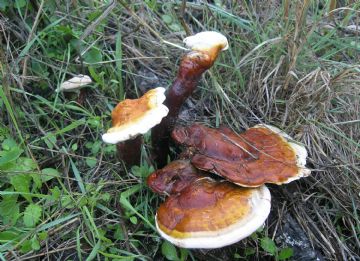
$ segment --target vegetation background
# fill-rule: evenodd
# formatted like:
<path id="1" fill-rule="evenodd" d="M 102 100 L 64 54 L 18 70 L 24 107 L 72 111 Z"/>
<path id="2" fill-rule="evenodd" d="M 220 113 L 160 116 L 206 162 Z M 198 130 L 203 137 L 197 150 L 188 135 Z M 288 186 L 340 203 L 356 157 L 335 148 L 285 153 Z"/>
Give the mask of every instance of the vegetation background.
<path id="1" fill-rule="evenodd" d="M 269 260 L 360 260 L 360 176 L 360 37 L 360 2 L 353 0 L 335 0 L 181 1 L 19 0 L 0 0 L 0 118 L 0 260 Z M 142 151 L 142 164 L 126 170 L 116 157 L 115 147 L 103 143 L 100 136 L 110 125 L 110 111 L 121 99 L 137 97 L 150 88 L 170 85 L 175 76 L 183 50 L 176 47 L 186 35 L 205 30 L 215 30 L 227 35 L 231 48 L 222 54 L 214 67 L 205 74 L 197 90 L 185 105 L 179 123 L 202 122 L 215 127 L 224 124 L 239 132 L 258 123 L 266 123 L 279 127 L 307 146 L 309 154 L 308 165 L 313 169 L 312 176 L 284 186 L 270 186 L 273 197 L 271 214 L 264 227 L 245 240 L 231 246 L 215 250 L 190 250 L 179 249 L 162 240 L 154 229 L 154 216 L 158 205 L 164 199 L 150 192 L 143 180 L 156 168 L 149 156 L 149 135 L 145 136 L 147 142 Z M 80 73 L 90 75 L 94 83 L 77 93 L 58 92 L 61 82 Z"/>

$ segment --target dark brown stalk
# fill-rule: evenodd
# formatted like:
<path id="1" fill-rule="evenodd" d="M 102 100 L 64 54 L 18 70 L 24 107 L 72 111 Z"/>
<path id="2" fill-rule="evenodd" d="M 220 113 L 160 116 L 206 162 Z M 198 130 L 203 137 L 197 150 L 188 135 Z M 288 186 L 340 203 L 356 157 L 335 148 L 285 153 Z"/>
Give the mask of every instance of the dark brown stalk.
<path id="1" fill-rule="evenodd" d="M 140 135 L 136 137 L 136 138 L 122 142 L 116 144 L 117 150 L 117 152 L 119 159 L 123 160 L 126 166 L 130 167 L 134 165 L 140 165 L 141 153 L 141 146 L 143 142 L 143 137 L 144 136 Z"/>
<path id="2" fill-rule="evenodd" d="M 152 138 L 154 153 L 154 157 L 157 163 L 157 166 L 160 168 L 166 165 L 166 161 L 170 151 L 169 146 L 170 134 L 177 120 L 180 109 L 185 100 L 190 96 L 196 87 L 203 73 L 212 66 L 220 50 L 220 46 L 211 52 L 206 52 L 194 51 L 190 52 L 184 56 L 181 62 L 178 74 L 174 82 L 166 95 L 166 99 L 164 103 L 169 109 L 167 117 L 163 118 L 162 122 L 152 129 Z"/>

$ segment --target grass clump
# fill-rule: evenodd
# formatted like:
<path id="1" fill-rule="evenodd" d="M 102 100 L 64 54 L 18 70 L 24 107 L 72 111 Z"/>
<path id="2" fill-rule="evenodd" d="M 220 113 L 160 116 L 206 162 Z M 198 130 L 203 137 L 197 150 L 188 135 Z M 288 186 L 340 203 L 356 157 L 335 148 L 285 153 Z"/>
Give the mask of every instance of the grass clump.
<path id="1" fill-rule="evenodd" d="M 356 1 L 242 1 L 187 2 L 149 1 L 94 1 L 90 4 L 80 1 L 22 1 L 1 1 L 0 96 L 0 245 L 0 258 L 4 260 L 51 259 L 58 260 L 93 259 L 106 260 L 129 259 L 207 260 L 296 258 L 296 245 L 290 245 L 281 240 L 287 220 L 293 220 L 302 230 L 315 254 L 330 260 L 355 260 L 359 258 L 360 246 L 359 192 L 360 132 L 359 5 Z M 239 132 L 258 123 L 266 123 L 279 127 L 306 145 L 309 155 L 309 164 L 313 171 L 311 177 L 293 183 L 286 187 L 271 187 L 274 196 L 272 213 L 263 230 L 232 246 L 212 251 L 189 251 L 175 248 L 161 240 L 154 228 L 154 214 L 161 199 L 147 189 L 144 180 L 154 168 L 149 153 L 149 141 L 144 148 L 141 166 L 126 170 L 115 156 L 115 147 L 101 143 L 101 134 L 109 127 L 111 110 L 120 99 L 137 97 L 149 88 L 169 85 L 174 77 L 181 54 L 181 40 L 186 34 L 204 30 L 214 30 L 224 33 L 230 40 L 230 50 L 222 54 L 214 68 L 204 76 L 197 91 L 187 103 L 181 117 L 183 123 L 190 121 L 205 122 L 213 126 L 227 125 Z M 90 75 L 94 82 L 88 90 L 78 93 L 62 93 L 57 91 L 61 83 L 79 73 Z"/>

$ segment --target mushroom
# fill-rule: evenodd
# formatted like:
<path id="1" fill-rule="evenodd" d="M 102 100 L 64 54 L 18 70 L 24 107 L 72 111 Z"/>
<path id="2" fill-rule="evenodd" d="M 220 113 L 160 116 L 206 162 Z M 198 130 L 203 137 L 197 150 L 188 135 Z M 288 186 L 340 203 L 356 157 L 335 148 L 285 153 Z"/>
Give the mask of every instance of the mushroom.
<path id="1" fill-rule="evenodd" d="M 117 144 L 117 148 L 119 156 L 129 166 L 136 164 L 138 165 L 140 161 L 141 151 L 141 145 L 142 141 L 139 135 L 145 133 L 160 122 L 162 118 L 168 114 L 168 108 L 163 103 L 165 99 L 165 94 L 164 96 L 165 89 L 161 87 L 150 90 L 138 99 L 126 99 L 118 104 L 112 111 L 112 127 L 104 134 L 102 136 L 103 141 L 110 144 Z"/>
<path id="2" fill-rule="evenodd" d="M 62 83 L 59 88 L 60 91 L 75 91 L 82 87 L 92 83 L 92 81 L 90 77 L 86 75 L 85 75 L 80 74 Z"/>
<path id="3" fill-rule="evenodd" d="M 158 165 L 158 167 L 163 167 L 166 163 L 167 157 L 169 153 L 169 144 L 170 134 L 177 120 L 180 108 L 186 99 L 191 95 L 198 83 L 203 73 L 213 65 L 220 51 L 228 49 L 228 43 L 226 37 L 217 32 L 208 31 L 210 32 L 202 32 L 184 39 L 184 44 L 192 50 L 182 58 L 177 76 L 171 87 L 166 94 L 166 99 L 164 104 L 169 108 L 169 112 L 168 116 L 164 118 L 160 124 L 153 129 L 152 134 L 152 138 L 155 155 Z"/>
<path id="4" fill-rule="evenodd" d="M 74 92 L 78 94 L 77 101 L 80 104 L 82 104 L 84 100 L 86 93 L 83 87 L 93 82 L 91 79 L 88 75 L 84 75 L 80 74 L 62 83 L 59 88 L 58 91 L 67 92 Z"/>
<path id="5" fill-rule="evenodd" d="M 228 128 L 212 129 L 199 124 L 195 124 L 188 127 L 179 127 L 173 130 L 172 136 L 175 141 L 190 148 L 194 152 L 190 162 L 197 168 L 217 174 L 238 185 L 246 187 L 256 187 L 268 183 L 283 184 L 310 175 L 310 170 L 305 167 L 307 154 L 305 147 L 291 139 L 292 138 L 275 127 L 267 125 L 257 125 L 240 134 L 236 134 Z"/>
<path id="6" fill-rule="evenodd" d="M 242 188 L 226 181 L 215 181 L 210 178 L 200 178 L 177 194 L 174 194 L 167 198 L 165 202 L 161 204 L 157 212 L 156 219 L 156 226 L 161 236 L 175 245 L 185 248 L 217 248 L 232 244 L 248 236 L 262 226 L 269 215 L 271 198 L 270 193 L 265 185 L 257 188 Z"/>
<path id="7" fill-rule="evenodd" d="M 197 169 L 191 164 L 189 160 L 175 160 L 163 168 L 154 172 L 148 176 L 147 181 L 148 186 L 156 193 L 169 195 L 178 193 L 188 186 L 196 180 L 206 175 L 201 171 Z"/>

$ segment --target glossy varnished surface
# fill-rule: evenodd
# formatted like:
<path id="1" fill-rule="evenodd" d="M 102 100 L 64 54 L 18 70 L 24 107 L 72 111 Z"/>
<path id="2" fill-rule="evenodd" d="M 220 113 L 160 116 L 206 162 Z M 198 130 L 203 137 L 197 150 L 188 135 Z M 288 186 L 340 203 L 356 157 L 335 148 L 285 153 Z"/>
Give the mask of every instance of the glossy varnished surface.
<path id="1" fill-rule="evenodd" d="M 200 235 L 208 233 L 212 234 L 222 230 L 238 222 L 242 219 L 246 219 L 250 212 L 252 207 L 250 202 L 250 198 L 254 189 L 242 188 L 225 181 L 221 182 L 217 182 L 207 178 L 203 178 L 198 180 L 191 185 L 185 188 L 181 193 L 172 195 L 159 207 L 157 214 L 157 223 L 160 229 L 168 235 L 175 238 L 185 238 L 193 236 L 193 233 Z"/>
<path id="2" fill-rule="evenodd" d="M 213 65 L 214 61 L 210 55 L 197 51 L 193 51 L 186 54 L 182 59 L 176 79 L 166 94 L 166 99 L 164 103 L 169 109 L 168 115 L 162 119 L 161 123 L 153 128 L 152 133 L 152 141 L 154 149 L 154 157 L 159 168 L 165 166 L 167 158 L 170 152 L 169 148 L 170 134 L 177 120 L 180 108 L 184 102 L 192 93 L 195 89 L 202 74 Z"/>
<path id="3" fill-rule="evenodd" d="M 186 146 L 195 149 L 195 154 L 191 160 L 192 164 L 197 168 L 215 173 L 233 182 L 241 185 L 250 187 L 259 186 L 265 183 L 274 183 L 278 184 L 285 183 L 290 180 L 299 173 L 299 168 L 296 161 L 296 155 L 293 149 L 285 139 L 276 133 L 265 127 L 251 128 L 241 134 L 237 134 L 226 128 L 213 129 L 197 124 L 187 127 L 181 127 L 177 128 L 172 132 L 172 136 L 175 141 Z"/>
<path id="4" fill-rule="evenodd" d="M 151 109 L 152 109 L 159 105 L 156 103 L 157 97 L 157 90 L 155 89 L 150 90 L 141 97 L 137 99 L 126 99 L 119 103 L 117 105 L 112 112 L 112 122 L 113 128 L 109 130 L 110 132 L 115 131 L 118 127 L 125 128 L 129 125 L 137 122 L 143 118 L 144 114 Z"/>
<path id="5" fill-rule="evenodd" d="M 162 169 L 156 171 L 149 175 L 147 179 L 147 183 L 150 188 L 155 192 L 161 194 L 177 194 L 196 180 L 204 176 L 200 174 L 201 171 L 193 167 L 188 160 L 177 160 L 170 163 Z"/>

